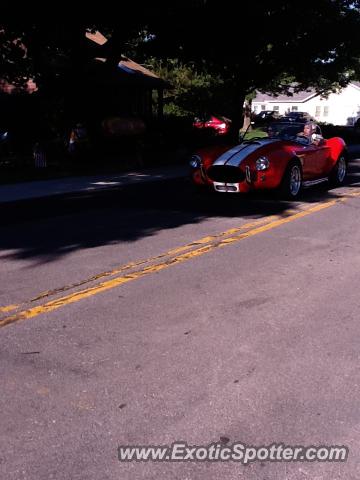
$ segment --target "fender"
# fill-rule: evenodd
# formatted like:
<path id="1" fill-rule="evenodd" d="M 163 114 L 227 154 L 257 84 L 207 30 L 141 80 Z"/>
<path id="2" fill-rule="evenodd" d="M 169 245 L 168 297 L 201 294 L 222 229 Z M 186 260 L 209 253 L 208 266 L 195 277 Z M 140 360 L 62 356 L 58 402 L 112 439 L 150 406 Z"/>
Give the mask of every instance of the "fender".
<path id="1" fill-rule="evenodd" d="M 333 163 L 334 164 L 336 163 L 341 153 L 344 151 L 346 152 L 346 145 L 343 139 L 339 137 L 334 137 L 327 140 L 326 141 L 325 145 L 329 147 L 330 149 L 330 156 Z"/>
<path id="2" fill-rule="evenodd" d="M 288 157 L 287 161 L 282 162 L 281 166 L 282 168 L 281 176 L 278 175 L 276 180 L 272 184 L 272 188 L 278 188 L 282 183 L 284 176 L 291 161 L 296 160 L 299 164 L 302 172 L 302 163 L 301 158 L 300 158 L 293 152 L 291 153 L 293 154 Z"/>

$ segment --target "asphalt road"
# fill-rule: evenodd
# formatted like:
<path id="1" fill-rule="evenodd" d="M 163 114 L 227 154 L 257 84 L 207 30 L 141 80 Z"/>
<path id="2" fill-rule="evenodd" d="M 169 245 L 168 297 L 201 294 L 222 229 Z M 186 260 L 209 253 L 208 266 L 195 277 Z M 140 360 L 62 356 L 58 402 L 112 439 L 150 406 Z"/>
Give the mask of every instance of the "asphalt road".
<path id="1" fill-rule="evenodd" d="M 126 187 L 115 191 L 17 203 L 0 207 L 0 478 L 5 480 L 212 480 L 225 479 L 274 480 L 358 480 L 360 476 L 359 448 L 360 444 L 359 281 L 360 253 L 360 161 L 353 161 L 347 186 L 329 191 L 323 186 L 307 190 L 299 203 L 280 202 L 272 195 L 228 196 L 195 194 L 182 179 Z M 184 440 L 188 445 L 231 444 L 239 442 L 249 445 L 347 445 L 350 455 L 346 462 L 254 462 L 247 466 L 237 462 L 119 462 L 117 449 L 119 445 L 167 445 Z"/>

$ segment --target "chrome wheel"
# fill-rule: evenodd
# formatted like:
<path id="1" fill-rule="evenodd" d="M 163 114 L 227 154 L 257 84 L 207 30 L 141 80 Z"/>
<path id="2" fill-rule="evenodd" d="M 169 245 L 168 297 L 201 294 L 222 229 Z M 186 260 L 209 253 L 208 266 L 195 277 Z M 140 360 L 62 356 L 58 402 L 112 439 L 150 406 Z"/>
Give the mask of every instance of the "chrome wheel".
<path id="1" fill-rule="evenodd" d="M 290 190 L 290 194 L 295 197 L 299 192 L 301 187 L 301 173 L 300 169 L 298 165 L 293 165 L 290 172 L 290 186 L 289 184 Z"/>
<path id="2" fill-rule="evenodd" d="M 346 173 L 347 167 L 345 158 L 342 156 L 341 156 L 338 161 L 337 172 L 337 181 L 340 183 L 342 183 L 346 175 Z"/>

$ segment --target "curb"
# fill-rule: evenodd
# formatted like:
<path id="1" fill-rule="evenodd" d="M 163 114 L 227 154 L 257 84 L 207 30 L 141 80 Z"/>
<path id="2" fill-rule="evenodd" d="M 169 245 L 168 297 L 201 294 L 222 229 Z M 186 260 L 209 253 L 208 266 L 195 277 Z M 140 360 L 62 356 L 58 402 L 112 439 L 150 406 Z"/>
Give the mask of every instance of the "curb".
<path id="1" fill-rule="evenodd" d="M 187 176 L 187 166 L 174 167 L 173 172 L 169 171 L 162 173 L 158 170 L 157 172 L 142 171 L 117 174 L 82 177 L 70 177 L 59 179 L 37 181 L 3 185 L 0 186 L 0 205 L 19 203 L 29 200 L 35 200 L 54 197 L 59 198 L 65 197 L 69 195 L 86 195 L 100 193 L 106 191 L 117 190 L 129 186 L 133 186 L 174 179 L 183 178 Z"/>

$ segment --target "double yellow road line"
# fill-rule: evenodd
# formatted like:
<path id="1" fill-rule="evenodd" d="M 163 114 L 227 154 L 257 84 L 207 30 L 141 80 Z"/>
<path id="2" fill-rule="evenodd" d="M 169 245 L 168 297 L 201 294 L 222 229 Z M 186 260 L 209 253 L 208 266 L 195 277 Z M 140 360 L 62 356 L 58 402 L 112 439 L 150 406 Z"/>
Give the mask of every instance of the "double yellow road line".
<path id="1" fill-rule="evenodd" d="M 18 321 L 35 317 L 41 314 L 48 313 L 62 307 L 111 289 L 154 273 L 159 272 L 170 267 L 198 257 L 215 250 L 267 231 L 271 230 L 296 220 L 318 212 L 345 201 L 350 197 L 360 196 L 360 192 L 356 192 L 306 208 L 302 205 L 300 210 L 287 210 L 281 215 L 271 216 L 230 229 L 216 235 L 208 236 L 153 257 L 135 262 L 131 262 L 113 270 L 100 273 L 85 280 L 42 293 L 31 299 L 18 305 L 11 305 L 0 307 L 0 328 Z M 65 296 L 59 295 L 68 291 L 73 291 Z M 92 285 L 85 288 L 79 288 L 85 285 Z M 1 313 L 5 315 L 1 319 Z M 10 316 L 6 314 L 13 312 Z"/>

